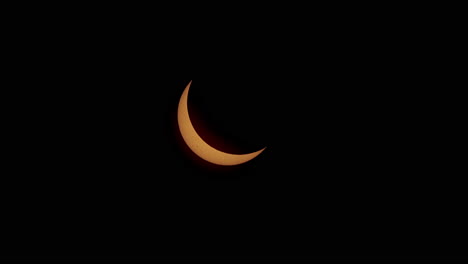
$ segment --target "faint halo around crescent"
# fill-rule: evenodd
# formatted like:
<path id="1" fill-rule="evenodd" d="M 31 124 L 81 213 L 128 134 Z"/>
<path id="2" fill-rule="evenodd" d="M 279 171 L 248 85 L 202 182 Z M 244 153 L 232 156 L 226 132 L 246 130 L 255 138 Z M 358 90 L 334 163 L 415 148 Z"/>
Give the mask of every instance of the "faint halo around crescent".
<path id="1" fill-rule="evenodd" d="M 223 152 L 216 149 L 207 144 L 197 133 L 194 128 L 189 117 L 188 108 L 188 95 L 191 82 L 190 82 L 185 89 L 180 99 L 178 107 L 178 121 L 179 129 L 184 140 L 190 149 L 199 157 L 211 163 L 219 165 L 229 166 L 241 164 L 250 161 L 266 149 L 266 148 L 247 154 L 232 154 Z"/>

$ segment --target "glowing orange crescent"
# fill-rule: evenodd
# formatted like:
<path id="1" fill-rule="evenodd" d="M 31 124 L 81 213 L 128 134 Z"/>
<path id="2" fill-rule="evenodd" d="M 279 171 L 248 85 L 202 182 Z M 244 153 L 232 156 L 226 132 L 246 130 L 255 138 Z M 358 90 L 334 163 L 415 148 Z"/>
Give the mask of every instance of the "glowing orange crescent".
<path id="1" fill-rule="evenodd" d="M 223 152 L 216 149 L 207 144 L 196 132 L 190 120 L 189 116 L 187 103 L 188 101 L 188 94 L 191 83 L 191 81 L 185 89 L 180 99 L 178 109 L 178 123 L 181 134 L 188 147 L 197 155 L 201 158 L 211 163 L 227 166 L 241 164 L 253 159 L 266 149 L 266 148 L 247 154 L 232 154 Z"/>

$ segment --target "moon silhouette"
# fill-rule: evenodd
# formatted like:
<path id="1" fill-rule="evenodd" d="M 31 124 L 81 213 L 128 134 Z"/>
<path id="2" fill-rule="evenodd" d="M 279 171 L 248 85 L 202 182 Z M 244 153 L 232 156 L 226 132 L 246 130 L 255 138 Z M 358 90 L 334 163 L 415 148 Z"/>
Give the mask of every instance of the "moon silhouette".
<path id="1" fill-rule="evenodd" d="M 250 161 L 256 157 L 266 149 L 266 147 L 260 150 L 251 153 L 243 154 L 236 154 L 226 153 L 216 149 L 211 146 L 202 139 L 195 130 L 189 117 L 188 104 L 188 95 L 191 84 L 190 81 L 181 96 L 178 107 L 178 126 L 183 139 L 190 149 L 198 156 L 204 160 L 214 164 L 226 166 L 238 165 Z"/>

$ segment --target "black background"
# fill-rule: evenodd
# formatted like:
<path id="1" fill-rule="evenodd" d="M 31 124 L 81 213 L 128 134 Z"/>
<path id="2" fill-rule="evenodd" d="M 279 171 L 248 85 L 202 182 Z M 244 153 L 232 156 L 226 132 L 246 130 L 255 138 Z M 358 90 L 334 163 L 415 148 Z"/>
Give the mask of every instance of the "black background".
<path id="1" fill-rule="evenodd" d="M 448 105 L 440 93 L 438 78 L 426 71 L 435 58 L 426 56 L 430 49 L 424 45 L 421 26 L 383 19 L 376 22 L 381 13 L 365 17 L 351 14 L 336 7 L 328 8 L 328 14 L 298 15 L 293 22 L 276 12 L 263 21 L 245 26 L 225 24 L 201 34 L 212 22 L 195 26 L 189 23 L 175 29 L 167 26 L 172 20 L 157 20 L 151 14 L 113 15 L 103 9 L 89 16 L 65 20 L 72 13 L 63 12 L 60 18 L 41 18 L 41 23 L 14 21 L 10 23 L 23 30 L 13 30 L 12 48 L 5 52 L 13 58 L 9 70 L 12 81 L 7 83 L 3 115 L 7 154 L 2 186 L 5 192 L 5 216 L 9 221 L 3 256 L 21 259 L 49 258 L 172 259 L 328 259 L 461 258 L 467 252 L 462 239 L 461 175 L 454 166 L 459 160 L 446 150 L 453 121 L 447 113 L 455 113 L 457 104 Z M 221 167 L 206 163 L 188 151 L 178 131 L 176 113 L 180 95 L 191 80 L 189 108 L 197 130 L 215 147 L 235 153 L 244 153 L 268 147 L 261 155 L 248 163 L 233 167 Z M 258 10 L 246 13 L 254 20 Z M 196 15 L 187 22 L 198 21 Z"/>

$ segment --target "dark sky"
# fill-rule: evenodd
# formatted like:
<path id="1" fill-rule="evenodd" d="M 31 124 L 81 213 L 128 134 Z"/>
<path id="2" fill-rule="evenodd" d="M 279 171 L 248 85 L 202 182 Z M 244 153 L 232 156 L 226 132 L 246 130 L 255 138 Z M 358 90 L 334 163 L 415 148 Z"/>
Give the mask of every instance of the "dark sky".
<path id="1" fill-rule="evenodd" d="M 454 257 L 463 255 L 463 244 L 456 242 L 461 229 L 458 203 L 462 198 L 459 176 L 451 164 L 458 161 L 442 154 L 444 133 L 451 122 L 433 106 L 442 104 L 434 95 L 439 90 L 433 81 L 418 86 L 416 81 L 432 78 L 413 66 L 422 60 L 411 45 L 388 37 L 385 23 L 364 28 L 360 23 L 329 22 L 295 31 L 264 30 L 253 34 L 228 28 L 211 36 L 215 40 L 206 42 L 192 29 L 182 45 L 174 45 L 158 33 L 147 34 L 148 27 L 103 27 L 67 24 L 52 28 L 29 25 L 26 40 L 18 42 L 15 60 L 16 78 L 8 95 L 4 118 L 11 148 L 5 163 L 12 167 L 3 173 L 10 210 L 6 208 L 12 234 L 3 255 L 13 257 L 122 257 L 152 259 L 192 257 L 318 259 L 363 258 Z M 217 167 L 198 159 L 186 148 L 178 132 L 176 114 L 179 96 L 192 79 L 189 103 L 198 130 L 218 137 L 220 148 L 244 153 L 267 147 L 266 151 L 252 161 L 236 167 Z"/>

